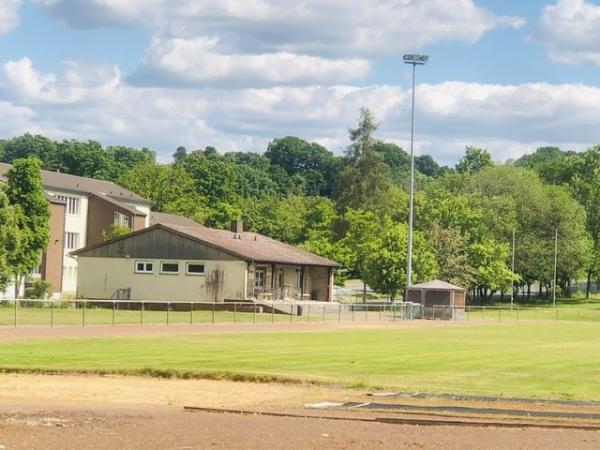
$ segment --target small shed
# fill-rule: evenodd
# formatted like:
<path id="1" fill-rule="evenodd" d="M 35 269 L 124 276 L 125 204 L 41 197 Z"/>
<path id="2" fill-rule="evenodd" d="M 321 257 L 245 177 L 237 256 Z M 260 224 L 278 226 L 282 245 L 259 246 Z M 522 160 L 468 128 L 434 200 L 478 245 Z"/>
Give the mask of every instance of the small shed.
<path id="1" fill-rule="evenodd" d="M 426 319 L 457 320 L 464 320 L 466 290 L 464 288 L 439 280 L 430 281 L 410 286 L 407 290 L 407 301 L 421 304 L 422 308 L 422 317 Z"/>

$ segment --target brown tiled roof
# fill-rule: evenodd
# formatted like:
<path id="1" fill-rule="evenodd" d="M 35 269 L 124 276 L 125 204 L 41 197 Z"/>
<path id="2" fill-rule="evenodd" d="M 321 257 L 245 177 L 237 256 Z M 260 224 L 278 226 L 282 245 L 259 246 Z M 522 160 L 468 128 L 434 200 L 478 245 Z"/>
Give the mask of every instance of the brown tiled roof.
<path id="1" fill-rule="evenodd" d="M 43 170 L 41 171 L 43 187 L 53 189 L 66 190 L 88 194 L 95 193 L 101 193 L 111 197 L 117 200 L 133 201 L 150 205 L 152 202 L 112 182 L 83 177 L 53 171 Z M 0 177 L 4 177 L 11 167 L 11 164 L 0 163 Z"/>
<path id="2" fill-rule="evenodd" d="M 162 224 L 165 225 L 181 225 L 198 226 L 202 226 L 194 221 L 190 219 L 183 216 L 165 213 L 157 212 L 152 211 L 150 215 L 150 225 Z"/>
<path id="3" fill-rule="evenodd" d="M 164 222 L 155 224 L 150 227 L 107 241 L 102 242 L 71 252 L 71 255 L 80 255 L 91 249 L 99 247 L 118 240 L 128 239 L 134 236 L 148 232 L 154 229 L 161 228 L 219 249 L 227 253 L 247 261 L 311 266 L 334 267 L 342 267 L 337 262 L 324 258 L 291 245 L 272 239 L 257 233 L 247 232 L 237 234 L 230 231 L 208 228 L 187 219 L 191 223 L 181 224 L 173 224 L 176 216 L 166 215 L 171 217 L 171 223 Z M 156 213 L 152 213 L 157 221 Z M 164 215 L 162 219 L 170 219 Z"/>
<path id="4" fill-rule="evenodd" d="M 126 204 L 127 203 L 120 202 L 113 198 L 103 193 L 98 192 L 91 194 L 106 201 L 112 204 L 128 211 L 135 215 L 145 217 L 147 214 L 135 208 L 135 206 Z"/>
<path id="5" fill-rule="evenodd" d="M 408 288 L 413 289 L 419 289 L 440 290 L 446 290 L 465 291 L 465 289 L 461 287 L 439 280 L 430 281 L 418 284 L 412 285 Z"/>
<path id="6" fill-rule="evenodd" d="M 267 237 L 258 233 L 246 232 L 239 234 L 226 230 L 208 228 L 198 224 L 190 225 L 178 225 L 170 224 L 164 226 L 192 238 L 202 241 L 248 260 L 261 262 L 316 266 L 339 267 L 340 264 L 296 247 Z"/>

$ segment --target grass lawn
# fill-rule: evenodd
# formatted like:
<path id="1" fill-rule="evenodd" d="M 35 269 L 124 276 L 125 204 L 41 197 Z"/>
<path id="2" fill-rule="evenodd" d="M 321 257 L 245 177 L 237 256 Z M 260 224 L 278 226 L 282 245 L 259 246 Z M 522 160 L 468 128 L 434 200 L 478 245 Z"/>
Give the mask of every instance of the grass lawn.
<path id="1" fill-rule="evenodd" d="M 445 327 L 345 330 L 325 332 L 295 332 L 179 335 L 170 337 L 102 338 L 34 340 L 13 341 L 0 343 L 0 369 L 63 370 L 98 371 L 133 373 L 164 371 L 182 375 L 240 377 L 261 377 L 337 383 L 352 387 L 371 387 L 401 390 L 526 397 L 600 400 L 600 333 L 596 323 L 549 322 L 539 323 L 458 325 Z"/>

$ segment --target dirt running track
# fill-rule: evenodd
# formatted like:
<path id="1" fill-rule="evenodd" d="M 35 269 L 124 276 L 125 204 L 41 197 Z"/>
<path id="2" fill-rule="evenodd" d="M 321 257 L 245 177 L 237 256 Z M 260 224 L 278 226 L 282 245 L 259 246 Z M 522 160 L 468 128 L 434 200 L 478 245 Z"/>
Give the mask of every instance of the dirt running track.
<path id="1" fill-rule="evenodd" d="M 201 380 L 171 380 L 130 377 L 67 376 L 4 374 L 0 376 L 0 449 L 187 449 L 397 449 L 401 448 L 420 449 L 600 449 L 600 432 L 559 429 L 512 428 L 508 429 L 442 426 L 413 426 L 314 418 L 294 418 L 197 412 L 183 412 L 182 405 L 267 411 L 279 411 L 320 415 L 318 411 L 310 412 L 302 407 L 305 403 L 326 400 L 346 401 L 363 394 L 352 391 L 324 387 L 242 383 Z M 365 413 L 355 412 L 350 417 L 362 417 Z"/>

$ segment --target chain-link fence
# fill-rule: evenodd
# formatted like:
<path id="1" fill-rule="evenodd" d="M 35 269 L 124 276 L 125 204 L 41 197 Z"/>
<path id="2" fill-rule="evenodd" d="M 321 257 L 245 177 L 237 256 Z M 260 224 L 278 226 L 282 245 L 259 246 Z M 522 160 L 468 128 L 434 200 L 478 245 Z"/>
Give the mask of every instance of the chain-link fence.
<path id="1" fill-rule="evenodd" d="M 264 301 L 260 302 L 235 302 L 217 303 L 110 300 L 28 300 L 0 300 L 0 327 L 43 326 L 144 325 L 183 325 L 229 323 L 266 323 L 285 322 L 294 323 L 307 322 L 360 322 L 364 323 L 414 320 L 422 317 L 421 305 L 408 303 L 333 304 L 310 302 L 289 303 Z"/>

